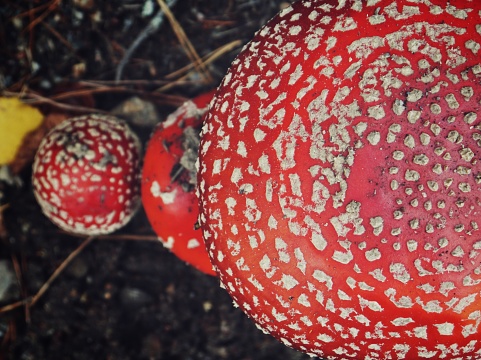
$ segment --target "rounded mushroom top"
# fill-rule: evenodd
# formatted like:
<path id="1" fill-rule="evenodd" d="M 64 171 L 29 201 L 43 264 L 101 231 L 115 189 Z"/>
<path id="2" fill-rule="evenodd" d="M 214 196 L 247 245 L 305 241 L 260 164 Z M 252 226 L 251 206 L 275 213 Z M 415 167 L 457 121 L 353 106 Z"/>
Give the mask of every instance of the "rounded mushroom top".
<path id="1" fill-rule="evenodd" d="M 210 91 L 185 102 L 154 129 L 145 152 L 142 174 L 141 194 L 143 207 L 153 229 L 163 244 L 167 248 L 178 257 L 206 274 L 215 275 L 202 238 L 202 231 L 196 227 L 199 211 L 197 197 L 195 193 L 196 175 L 195 165 L 197 158 L 201 126 L 214 92 Z"/>
<path id="2" fill-rule="evenodd" d="M 199 169 L 200 221 L 213 264 L 230 295 L 261 327 L 289 345 L 318 356 L 332 358 L 394 358 L 451 357 L 476 358 L 481 352 L 480 331 L 481 315 L 481 163 L 481 3 L 477 1 L 346 0 L 300 1 L 282 12 L 257 34 L 235 61 L 222 82 L 203 129 Z"/>
<path id="3" fill-rule="evenodd" d="M 141 146 L 137 137 L 125 123 L 114 117 L 102 115 L 87 115 L 65 120 L 50 131 L 42 141 L 35 156 L 32 179 L 35 196 L 46 216 L 57 225 L 66 231 L 90 235 L 106 234 L 115 231 L 127 223 L 135 213 L 140 203 L 140 160 Z"/>

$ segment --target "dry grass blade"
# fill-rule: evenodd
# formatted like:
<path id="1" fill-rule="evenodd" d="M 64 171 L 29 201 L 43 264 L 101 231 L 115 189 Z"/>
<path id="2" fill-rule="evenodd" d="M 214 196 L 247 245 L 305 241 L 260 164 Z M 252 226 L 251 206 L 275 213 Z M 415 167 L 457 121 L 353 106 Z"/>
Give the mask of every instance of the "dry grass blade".
<path id="1" fill-rule="evenodd" d="M 155 235 L 151 235 L 131 234 L 119 234 L 115 233 L 113 234 L 99 235 L 95 237 L 100 240 L 119 240 L 126 241 L 130 240 L 135 241 L 159 241 L 159 237 Z M 61 233 L 66 234 L 77 237 L 81 237 L 83 235 L 74 234 L 61 231 Z"/>
<path id="2" fill-rule="evenodd" d="M 105 85 L 99 82 L 90 81 L 83 81 L 78 83 L 81 87 L 75 90 L 67 91 L 53 95 L 48 98 L 27 89 L 21 92 L 4 91 L 3 95 L 8 96 L 21 98 L 24 103 L 32 105 L 48 104 L 55 108 L 73 112 L 88 113 L 107 113 L 107 111 L 95 108 L 85 106 L 68 104 L 60 101 L 103 93 L 124 93 L 142 95 L 154 97 L 158 103 L 176 106 L 182 104 L 186 99 L 175 95 L 161 94 L 144 90 L 138 90 L 130 88 L 126 86 L 111 86 Z M 156 84 L 148 81 L 142 83 L 143 82 L 131 82 L 131 84 L 142 85 L 149 85 Z M 163 84 L 167 83 L 164 80 Z"/>
<path id="3" fill-rule="evenodd" d="M 206 65 L 210 64 L 219 58 L 223 55 L 242 45 L 242 42 L 239 40 L 235 40 L 216 49 L 210 53 L 205 56 L 201 58 L 202 62 Z M 194 64 L 190 64 L 183 67 L 169 74 L 164 78 L 168 79 L 173 79 L 178 77 L 184 75 L 194 68 Z"/>
<path id="4" fill-rule="evenodd" d="M 196 51 L 192 44 L 185 33 L 182 27 L 175 18 L 169 7 L 167 5 L 164 0 L 157 0 L 160 7 L 169 21 L 180 43 L 185 50 L 189 58 L 194 65 L 196 69 L 203 78 L 206 83 L 212 82 L 212 78 L 205 64 L 199 56 Z"/>
<path id="5" fill-rule="evenodd" d="M 91 236 L 85 240 L 71 253 L 69 255 L 60 265 L 54 272 L 50 277 L 42 286 L 39 290 L 32 298 L 28 305 L 31 307 L 40 299 L 50 286 L 55 280 L 72 261 L 81 253 L 83 249 L 95 239 L 95 237 Z"/>
<path id="6" fill-rule="evenodd" d="M 62 0 L 52 0 L 52 1 L 45 12 L 38 16 L 37 18 L 30 22 L 28 26 L 24 31 L 31 31 L 35 26 L 41 22 L 60 4 Z"/>
<path id="7" fill-rule="evenodd" d="M 7 96 L 12 96 L 21 98 L 24 103 L 34 105 L 44 104 L 48 104 L 56 108 L 74 112 L 83 112 L 90 113 L 94 112 L 99 113 L 106 113 L 106 111 L 101 110 L 83 106 L 73 105 L 66 104 L 55 101 L 51 99 L 29 91 L 23 91 L 19 93 L 8 91 L 4 91 L 3 94 Z"/>
<path id="8" fill-rule="evenodd" d="M 0 308 L 0 313 L 8 312 L 17 308 L 24 305 L 29 308 L 35 305 L 35 304 L 45 293 L 49 289 L 51 285 L 64 270 L 84 249 L 88 245 L 96 238 L 91 236 L 87 238 L 72 252 L 69 255 L 59 266 L 53 273 L 49 278 L 41 287 L 35 295 L 30 298 L 19 301 Z"/>
<path id="9" fill-rule="evenodd" d="M 195 66 L 193 63 L 188 65 L 171 73 L 166 76 L 167 79 L 171 79 L 178 78 L 156 90 L 158 92 L 163 92 L 168 90 L 177 85 L 180 85 L 184 83 L 186 78 L 187 80 L 190 76 L 190 73 Z M 233 49 L 242 45 L 242 42 L 239 40 L 235 40 L 218 48 L 212 52 L 202 58 L 202 62 L 206 65 L 210 64 L 223 55 L 228 52 L 232 51 Z"/>

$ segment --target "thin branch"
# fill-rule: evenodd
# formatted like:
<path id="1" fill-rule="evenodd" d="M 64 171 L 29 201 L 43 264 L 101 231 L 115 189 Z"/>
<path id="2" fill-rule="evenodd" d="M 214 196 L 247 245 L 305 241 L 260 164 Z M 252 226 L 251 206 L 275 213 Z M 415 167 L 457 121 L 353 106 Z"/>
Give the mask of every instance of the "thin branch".
<path id="1" fill-rule="evenodd" d="M 126 241 L 130 240 L 137 241 L 159 241 L 159 237 L 155 235 L 148 235 L 126 234 L 108 234 L 106 235 L 98 235 L 96 238 L 99 240 L 117 240 Z M 72 236 L 79 237 L 83 235 L 71 234 L 73 233 L 61 232 Z"/>
<path id="2" fill-rule="evenodd" d="M 201 57 L 201 61 L 206 65 L 210 64 L 226 53 L 232 51 L 233 49 L 242 45 L 242 42 L 239 40 L 235 40 L 227 44 L 221 46 L 205 56 Z M 175 78 L 180 75 L 186 73 L 194 68 L 194 64 L 189 64 L 171 73 L 166 76 L 167 79 L 171 79 Z M 166 84 L 167 87 L 170 84 Z"/>
<path id="3" fill-rule="evenodd" d="M 63 104 L 37 94 L 31 93 L 33 92 L 15 93 L 6 91 L 3 95 L 12 96 L 16 96 L 22 99 L 23 102 L 29 104 L 40 104 L 44 103 L 49 104 L 57 108 L 75 112 L 86 112 L 90 113 L 94 112 L 101 113 L 105 113 L 107 112 L 99 109 L 95 109 L 88 107 L 81 106 L 75 105 Z"/>
<path id="4" fill-rule="evenodd" d="M 81 253 L 83 249 L 95 239 L 96 237 L 90 236 L 81 243 L 79 247 L 78 247 L 71 253 L 69 255 L 60 265 L 54 272 L 50 277 L 42 286 L 39 290 L 31 299 L 28 305 L 30 307 L 34 305 L 43 295 L 47 291 L 51 285 L 55 280 L 72 261 Z"/>
<path id="5" fill-rule="evenodd" d="M 205 82 L 211 82 L 212 78 L 207 68 L 200 58 L 195 49 L 182 28 L 167 5 L 164 0 L 157 0 L 158 4 L 164 12 L 172 27 L 181 45 L 182 45 L 191 61 L 194 65 L 197 70 L 201 75 L 204 78 Z"/>
<path id="6" fill-rule="evenodd" d="M 123 73 L 125 67 L 132 57 L 134 53 L 137 49 L 148 37 L 154 33 L 159 29 L 163 22 L 164 17 L 164 13 L 162 9 L 157 12 L 157 13 L 150 21 L 148 25 L 144 28 L 133 42 L 125 52 L 123 57 L 120 61 L 116 69 L 115 80 L 117 82 L 121 80 Z M 169 0 L 167 5 L 169 8 L 175 5 L 178 0 Z"/>
<path id="7" fill-rule="evenodd" d="M 192 63 L 188 65 L 167 75 L 166 78 L 173 78 L 182 74 L 184 75 L 173 81 L 155 90 L 158 92 L 164 92 L 176 86 L 184 83 L 189 76 L 194 66 Z M 239 40 L 236 40 L 215 50 L 206 56 L 202 58 L 203 63 L 207 65 L 213 62 L 225 53 L 230 51 L 236 47 L 240 46 L 243 43 Z"/>
<path id="8" fill-rule="evenodd" d="M 23 31 L 31 31 L 34 27 L 45 19 L 61 2 L 63 0 L 52 0 L 52 1 L 45 12 L 38 16 L 37 18 L 30 22 L 26 29 Z"/>
<path id="9" fill-rule="evenodd" d="M 49 279 L 45 282 L 34 296 L 27 298 L 5 306 L 0 309 L 0 313 L 8 312 L 22 306 L 26 306 L 29 308 L 35 305 L 35 304 L 45 293 L 49 289 L 51 285 L 64 270 L 84 249 L 88 245 L 95 239 L 94 235 L 87 238 L 72 252 L 69 255 L 52 274 Z"/>

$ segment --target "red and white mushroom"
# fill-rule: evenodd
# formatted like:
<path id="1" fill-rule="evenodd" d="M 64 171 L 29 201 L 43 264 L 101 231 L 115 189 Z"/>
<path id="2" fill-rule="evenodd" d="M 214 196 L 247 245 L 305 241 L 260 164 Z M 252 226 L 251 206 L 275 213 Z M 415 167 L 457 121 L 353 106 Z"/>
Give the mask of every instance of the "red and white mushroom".
<path id="1" fill-rule="evenodd" d="M 102 115 L 87 115 L 66 120 L 52 129 L 42 141 L 35 156 L 32 179 L 34 194 L 45 215 L 58 226 L 67 231 L 80 234 L 95 235 L 110 233 L 122 227 L 132 218 L 140 204 L 140 166 L 141 146 L 137 137 L 126 124 L 114 117 Z"/>
<path id="2" fill-rule="evenodd" d="M 297 2 L 269 22 L 236 59 L 219 88 L 203 127 L 199 159 L 200 222 L 211 259 L 223 285 L 242 309 L 263 329 L 288 345 L 318 357 L 346 359 L 481 359 L 481 72 L 481 2 L 477 0 L 452 1 L 438 0 L 314 0 Z"/>
<path id="3" fill-rule="evenodd" d="M 157 126 L 152 135 L 146 150 L 142 174 L 142 183 L 141 190 L 143 207 L 152 227 L 164 245 L 168 249 L 178 257 L 201 271 L 210 275 L 215 275 L 202 238 L 202 233 L 196 226 L 199 213 L 197 197 L 195 193 L 196 177 L 195 163 L 197 159 L 200 129 L 209 104 L 215 92 L 211 91 L 186 102 Z"/>

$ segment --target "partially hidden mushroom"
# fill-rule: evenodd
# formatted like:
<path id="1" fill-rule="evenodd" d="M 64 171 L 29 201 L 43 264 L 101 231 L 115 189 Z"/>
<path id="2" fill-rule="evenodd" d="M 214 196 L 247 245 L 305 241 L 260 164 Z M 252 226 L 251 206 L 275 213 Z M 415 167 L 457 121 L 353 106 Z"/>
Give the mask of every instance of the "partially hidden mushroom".
<path id="1" fill-rule="evenodd" d="M 295 2 L 263 27 L 235 60 L 219 88 L 203 127 L 199 155 L 198 182 L 201 227 L 212 262 L 221 282 L 237 304 L 265 331 L 290 346 L 325 359 L 481 359 L 481 1 L 407 0 L 316 0 Z"/>
<path id="2" fill-rule="evenodd" d="M 34 159 L 32 179 L 34 194 L 43 212 L 51 221 L 64 230 L 73 233 L 91 235 L 108 234 L 124 226 L 133 217 L 140 205 L 140 170 L 141 146 L 136 134 L 120 119 L 105 115 L 86 115 L 65 120 L 55 127 L 45 136 L 40 144 Z"/>
<path id="3" fill-rule="evenodd" d="M 144 158 L 141 190 L 143 206 L 150 223 L 163 245 L 179 258 L 205 273 L 211 275 L 215 275 L 202 238 L 202 233 L 196 226 L 199 212 L 197 197 L 195 193 L 196 177 L 195 163 L 197 159 L 200 129 L 209 103 L 212 99 L 214 92 L 210 91 L 184 103 L 155 128 L 149 141 Z"/>

